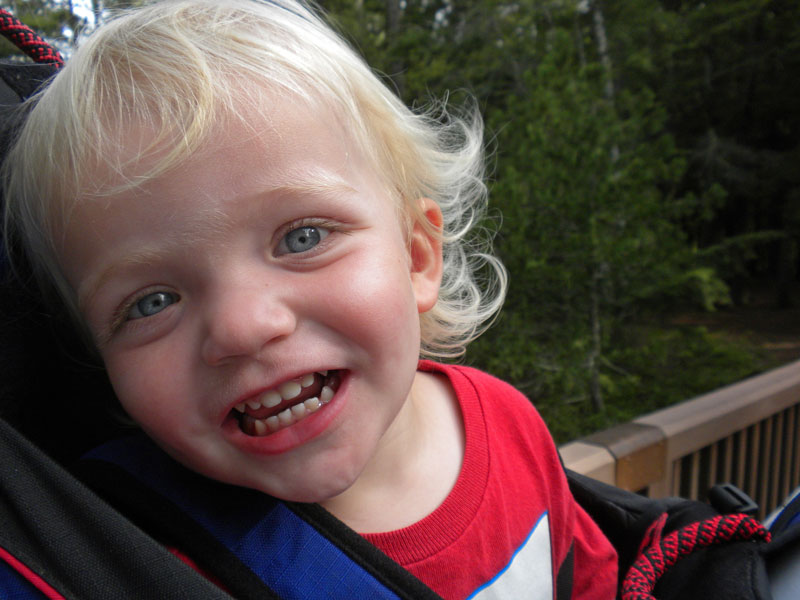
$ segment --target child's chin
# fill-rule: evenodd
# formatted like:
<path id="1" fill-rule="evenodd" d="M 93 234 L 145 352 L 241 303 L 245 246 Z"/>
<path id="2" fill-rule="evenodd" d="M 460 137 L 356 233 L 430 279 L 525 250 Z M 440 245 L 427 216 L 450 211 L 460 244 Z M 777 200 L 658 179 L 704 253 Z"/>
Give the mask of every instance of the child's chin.
<path id="1" fill-rule="evenodd" d="M 311 477 L 304 481 L 294 480 L 285 485 L 273 482 L 252 486 L 256 490 L 281 500 L 291 502 L 324 504 L 346 492 L 356 481 L 357 475 L 351 476 L 339 474 L 335 477 Z M 327 475 L 331 475 L 328 471 Z"/>

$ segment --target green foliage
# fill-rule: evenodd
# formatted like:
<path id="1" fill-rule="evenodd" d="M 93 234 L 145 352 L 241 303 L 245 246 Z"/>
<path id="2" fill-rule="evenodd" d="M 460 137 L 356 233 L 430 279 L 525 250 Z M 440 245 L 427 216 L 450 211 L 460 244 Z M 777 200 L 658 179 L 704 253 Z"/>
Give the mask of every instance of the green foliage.
<path id="1" fill-rule="evenodd" d="M 623 334 L 623 338 L 609 356 L 605 380 L 608 409 L 603 413 L 592 413 L 581 403 L 561 403 L 551 398 L 537 404 L 558 442 L 562 443 L 629 420 L 639 416 L 733 383 L 776 365 L 744 339 L 726 339 L 699 327 L 659 328 L 652 326 L 633 325 Z M 624 371 L 616 365 L 625 365 Z"/>
<path id="2" fill-rule="evenodd" d="M 514 322 L 519 333 L 515 335 L 509 322 L 492 336 L 475 343 L 483 354 L 479 365 L 512 382 L 529 397 L 543 416 L 559 444 L 617 424 L 732 383 L 777 365 L 745 338 L 729 338 L 708 332 L 705 328 L 659 324 L 659 319 L 646 318 L 619 330 L 603 362 L 601 382 L 606 399 L 606 409 L 602 412 L 594 412 L 586 399 L 587 389 L 585 369 L 573 360 L 588 343 L 586 339 L 574 338 L 571 347 L 545 349 L 533 339 L 531 323 L 508 311 L 500 319 Z"/>
<path id="3" fill-rule="evenodd" d="M 797 198 L 800 193 L 800 171 L 797 167 L 800 150 L 800 105 L 796 102 L 800 54 L 800 3 L 783 0 L 735 0 L 728 2 L 672 2 L 671 13 L 680 25 L 674 31 L 673 51 L 654 87 L 670 115 L 671 126 L 681 147 L 685 149 L 689 167 L 681 187 L 699 196 L 716 187 L 725 193 L 724 202 L 717 206 L 713 218 L 686 226 L 693 243 L 705 253 L 708 265 L 718 270 L 731 283 L 739 285 L 743 279 L 758 277 L 771 280 L 778 300 L 788 304 L 791 299 L 785 292 L 797 279 L 796 250 L 800 232 L 796 225 Z"/>
<path id="4" fill-rule="evenodd" d="M 512 285 L 506 310 L 526 317 L 526 336 L 537 341 L 537 347 L 520 353 L 536 352 L 537 359 L 525 365 L 526 377 L 544 381 L 552 371 L 559 372 L 560 383 L 546 395 L 558 393 L 567 405 L 591 401 L 597 410 L 602 404 L 596 400 L 615 388 L 616 375 L 606 367 L 617 332 L 644 307 L 666 297 L 685 296 L 687 287 L 699 287 L 707 304 L 722 299 L 724 286 L 710 269 L 698 270 L 693 252 L 678 224 L 692 198 L 675 200 L 674 191 L 685 165 L 665 127 L 665 113 L 649 88 L 621 89 L 610 99 L 605 91 L 606 73 L 600 62 L 588 62 L 588 49 L 576 46 L 573 28 L 575 14 L 565 13 L 560 27 L 551 22 L 546 41 L 547 52 L 540 57 L 536 66 L 523 72 L 514 92 L 507 94 L 503 105 L 488 113 L 488 124 L 496 132 L 498 173 L 491 194 L 505 221 L 496 246 L 512 274 Z M 518 317 L 499 321 L 492 339 L 521 331 Z M 485 346 L 479 345 L 471 351 L 471 358 L 482 365 L 487 359 Z"/>
<path id="5" fill-rule="evenodd" d="M 688 272 L 687 278 L 692 286 L 699 293 L 698 301 L 694 303 L 701 305 L 706 310 L 710 312 L 715 310 L 718 306 L 730 304 L 731 302 L 728 286 L 721 280 L 713 269 L 706 267 L 698 267 Z"/>

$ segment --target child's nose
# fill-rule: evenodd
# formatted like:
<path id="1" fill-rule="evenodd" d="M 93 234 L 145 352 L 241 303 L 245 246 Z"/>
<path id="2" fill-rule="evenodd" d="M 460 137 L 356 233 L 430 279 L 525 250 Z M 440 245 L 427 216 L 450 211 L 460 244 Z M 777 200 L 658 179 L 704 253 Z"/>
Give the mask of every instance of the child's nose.
<path id="1" fill-rule="evenodd" d="M 215 299 L 211 301 L 206 314 L 206 327 L 207 331 L 202 350 L 203 358 L 207 364 L 214 366 L 239 358 L 246 357 L 256 358 L 270 343 L 286 337 L 294 331 L 296 324 L 296 318 L 289 306 L 267 285 L 259 286 L 249 285 L 244 287 L 234 287 L 220 292 Z"/>

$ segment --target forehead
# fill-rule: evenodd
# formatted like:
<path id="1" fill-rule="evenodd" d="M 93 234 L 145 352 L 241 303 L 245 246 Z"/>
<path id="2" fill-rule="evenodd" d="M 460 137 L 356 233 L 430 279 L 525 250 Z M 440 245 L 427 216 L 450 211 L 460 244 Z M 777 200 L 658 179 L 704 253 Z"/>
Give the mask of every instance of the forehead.
<path id="1" fill-rule="evenodd" d="M 321 189 L 334 187 L 344 173 L 378 180 L 385 189 L 395 188 L 383 176 L 374 152 L 364 150 L 364 137 L 353 133 L 354 127 L 333 102 L 259 90 L 254 93 L 242 93 L 247 100 L 233 109 L 224 107 L 217 113 L 203 118 L 209 121 L 196 141 L 187 146 L 180 127 L 165 133 L 163 125 L 153 125 L 147 120 L 107 124 L 107 140 L 93 158 L 94 168 L 83 169 L 83 181 L 68 192 L 69 199 L 52 204 L 53 213 L 63 225 L 55 227 L 55 238 L 73 223 L 85 207 L 100 206 L 112 211 L 125 209 L 124 197 L 135 197 L 141 200 L 154 195 L 167 199 L 181 193 L 180 188 L 191 185 L 200 196 L 218 193 L 227 186 L 234 188 L 245 178 L 252 181 L 265 180 L 264 185 L 275 184 L 276 178 L 283 179 L 282 185 Z M 232 157 L 224 169 L 212 168 Z"/>
<path id="2" fill-rule="evenodd" d="M 202 236 L 231 226 L 234 221 L 229 213 L 235 205 L 238 216 L 246 206 L 254 214 L 273 209 L 286 212 L 286 207 L 262 201 L 266 198 L 287 198 L 286 205 L 304 198 L 325 198 L 330 202 L 344 202 L 356 192 L 380 189 L 382 196 L 391 197 L 379 174 L 332 111 L 323 107 L 313 107 L 285 98 L 275 98 L 268 116 L 256 113 L 249 120 L 222 119 L 201 148 L 162 173 L 158 172 L 159 163 L 172 149 L 164 148 L 143 156 L 135 154 L 149 144 L 147 126 L 131 127 L 120 147 L 121 162 L 127 162 L 128 170 L 114 178 L 108 174 L 108 189 L 121 188 L 119 192 L 84 197 L 75 206 L 65 227 L 61 253 L 68 279 L 81 297 L 86 272 L 102 270 L 106 251 L 116 259 L 126 253 L 146 252 L 116 242 L 124 239 L 137 243 L 144 239 L 180 247 L 186 236 Z M 147 235 L 130 235 L 134 228 Z"/>
<path id="3" fill-rule="evenodd" d="M 267 86 L 247 82 L 239 84 L 241 99 L 230 105 L 223 101 L 209 103 L 183 122 L 177 123 L 170 120 L 171 115 L 157 110 L 137 116 L 111 116 L 103 126 L 103 140 L 87 160 L 95 166 L 83 170 L 84 178 L 75 193 L 79 199 L 114 195 L 129 188 L 142 188 L 152 180 L 169 180 L 184 170 L 211 157 L 238 153 L 241 159 L 251 163 L 260 159 L 271 160 L 282 158 L 290 146 L 323 138 L 328 145 L 334 140 L 348 156 L 359 154 L 353 150 L 364 144 L 357 144 L 352 133 L 354 129 L 332 101 L 308 96 L 301 97 L 287 92 L 276 92 Z M 300 163 L 302 156 L 286 156 Z M 259 142 L 264 147 L 257 149 Z"/>

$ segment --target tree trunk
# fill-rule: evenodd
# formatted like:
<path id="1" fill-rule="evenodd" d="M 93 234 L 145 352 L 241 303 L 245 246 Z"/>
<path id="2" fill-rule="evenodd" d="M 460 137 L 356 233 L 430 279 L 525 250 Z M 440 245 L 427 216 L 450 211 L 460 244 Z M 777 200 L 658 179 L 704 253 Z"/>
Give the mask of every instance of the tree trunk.
<path id="1" fill-rule="evenodd" d="M 612 69 L 612 64 L 608 49 L 608 42 L 603 13 L 600 4 L 600 0 L 595 0 L 592 4 L 592 9 L 593 23 L 599 58 L 604 72 L 604 93 L 606 100 L 613 103 L 615 94 Z"/>
<path id="2" fill-rule="evenodd" d="M 391 37 L 395 36 L 399 30 L 400 25 L 401 13 L 400 4 L 399 0 L 385 0 L 386 18 L 386 27 L 387 35 Z"/>
<path id="3" fill-rule="evenodd" d="M 613 107 L 615 100 L 615 90 L 612 64 L 608 48 L 608 42 L 603 13 L 600 0 L 595 0 L 592 4 L 592 10 L 593 22 L 598 54 L 604 73 L 604 97 Z M 619 149 L 618 145 L 614 144 L 611 149 L 611 160 L 615 163 L 619 156 Z"/>
<path id="4" fill-rule="evenodd" d="M 592 214 L 590 218 L 590 241 L 591 246 L 590 285 L 590 311 L 591 345 L 587 362 L 590 376 L 590 396 L 593 409 L 597 413 L 604 412 L 604 403 L 599 374 L 599 364 L 603 349 L 602 344 L 601 313 L 600 307 L 601 301 L 601 293 L 600 284 L 603 277 L 603 266 L 600 261 L 599 255 L 594 202 L 590 203 Z"/>
<path id="5" fill-rule="evenodd" d="M 386 24 L 385 28 L 388 48 L 391 48 L 396 41 L 401 28 L 402 12 L 400 4 L 400 0 L 385 0 Z M 401 58 L 396 54 L 398 57 L 393 60 L 389 66 L 391 72 L 387 74 L 392 78 L 396 88 L 397 94 L 402 97 L 404 88 L 404 77 L 405 65 Z"/>
<path id="6" fill-rule="evenodd" d="M 595 412 L 604 412 L 604 403 L 600 381 L 600 361 L 603 351 L 601 316 L 601 282 L 607 269 L 598 251 L 598 242 L 595 221 L 595 204 L 591 202 L 591 233 L 590 238 L 592 257 L 590 269 L 590 307 L 591 347 L 588 360 L 588 366 L 590 373 L 590 393 L 592 405 Z M 606 28 L 600 0 L 594 0 L 591 5 L 593 26 L 599 60 L 603 69 L 604 77 L 603 96 L 613 109 L 615 94 L 612 63 L 609 52 Z M 619 146 L 614 142 L 608 152 L 612 167 L 619 160 Z"/>

